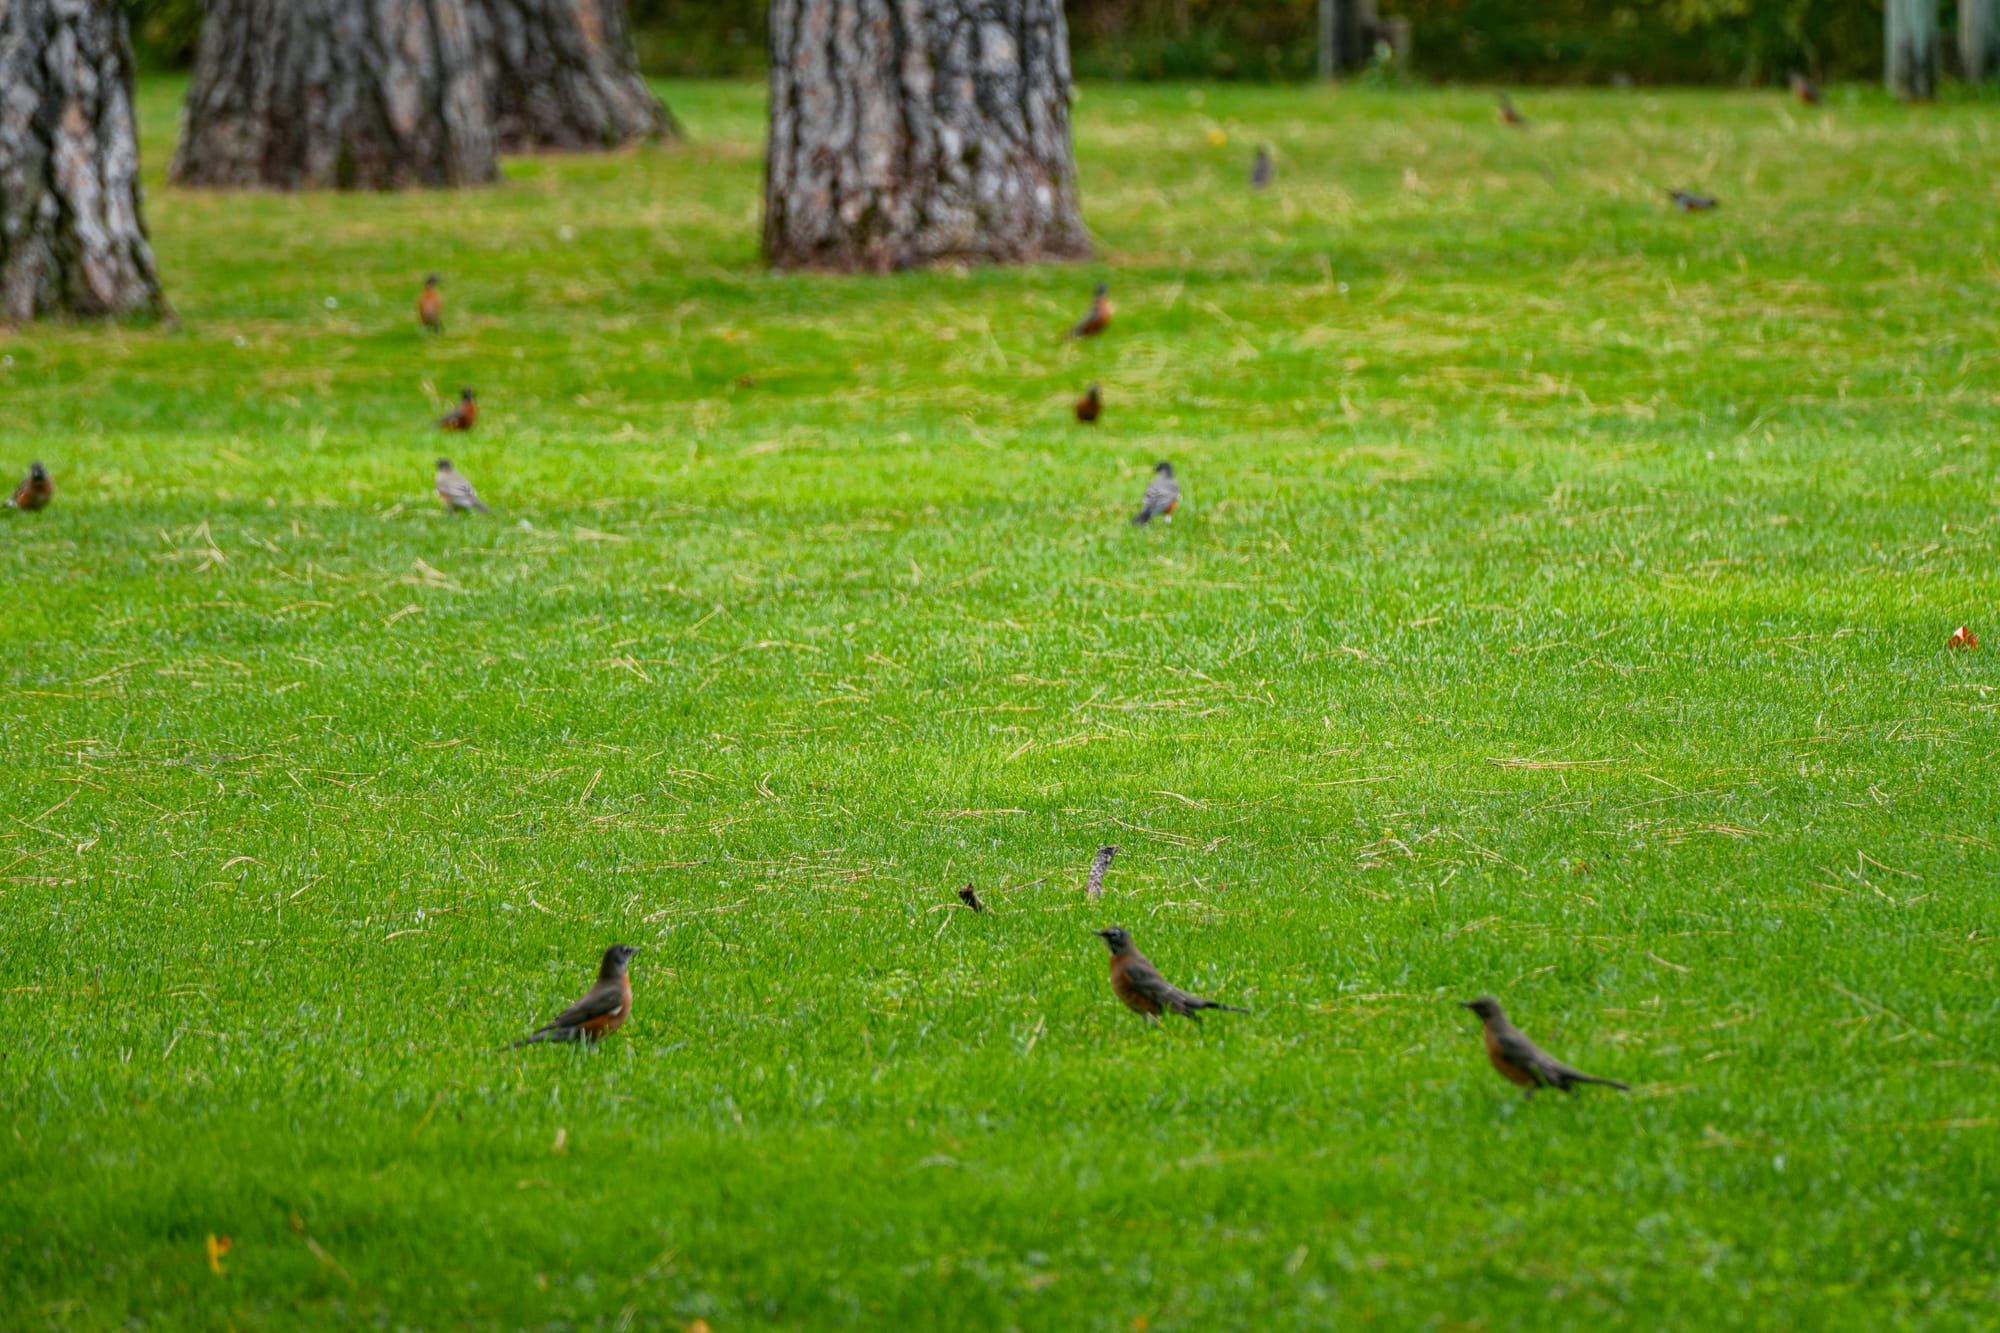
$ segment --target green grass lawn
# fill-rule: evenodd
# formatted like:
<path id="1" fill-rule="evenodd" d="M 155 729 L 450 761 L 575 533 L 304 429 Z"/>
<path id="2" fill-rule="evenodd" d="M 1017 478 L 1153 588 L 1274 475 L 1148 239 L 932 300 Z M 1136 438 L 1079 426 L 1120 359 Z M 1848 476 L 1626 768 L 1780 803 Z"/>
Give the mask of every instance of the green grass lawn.
<path id="1" fill-rule="evenodd" d="M 1086 87 L 1076 142 L 1095 264 L 847 279 L 760 269 L 761 91 L 750 84 L 667 86 L 690 143 L 624 155 L 511 161 L 500 189 L 391 197 L 207 195 L 164 188 L 180 85 L 143 88 L 150 217 L 179 329 L 41 327 L 0 339 L 0 472 L 51 465 L 56 504 L 0 523 L 9 612 L 0 635 L 0 1328 L 736 1329 L 1990 1328 L 2000 1321 L 2000 927 L 1995 430 L 2000 401 L 2000 118 L 1971 101 L 1909 111 L 1845 88 L 1817 115 L 1769 94 L 1547 94 L 1521 98 L 1531 132 L 1502 130 L 1484 93 Z M 1635 1086 L 1524 1101 L 1487 1067 L 1464 999 L 1487 990 L 1558 1054 Z M 611 941 L 639 944 L 634 1020 L 599 1051 L 496 1051 L 578 994 Z M 1116 920 L 1176 980 L 1254 1010 L 1154 1029 L 1112 1001 L 1094 928 Z M 1155 459 L 1175 461 L 1188 497 L 1172 525 L 1127 524 Z M 494 516 L 447 520 L 428 494 L 440 451 L 478 485 Z M 482 424 L 447 447 L 429 424 L 464 383 L 481 390 Z M 411 308 L 425 270 L 446 275 L 448 335 L 421 338 Z M 1102 276 L 1119 310 L 1101 341 L 1059 342 Z M 1243 178 L 1256 142 L 1276 146 L 1278 184 L 1252 196 Z M 1082 900 L 1090 854 L 1120 844 L 1102 904 Z M 1089 380 L 1105 385 L 1105 421 L 1080 428 L 1069 404 Z M 1718 193 L 1714 215 L 1670 212 L 1664 184 Z M 1995 644 L 1948 653 L 1961 622 Z M 994 910 L 951 905 L 970 879 Z"/>

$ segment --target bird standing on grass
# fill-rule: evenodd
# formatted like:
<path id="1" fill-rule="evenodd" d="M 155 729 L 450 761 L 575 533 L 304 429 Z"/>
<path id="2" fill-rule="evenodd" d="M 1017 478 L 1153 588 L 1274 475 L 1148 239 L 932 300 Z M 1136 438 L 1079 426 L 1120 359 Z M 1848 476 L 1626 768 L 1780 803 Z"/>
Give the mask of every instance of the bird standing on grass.
<path id="1" fill-rule="evenodd" d="M 1256 190 L 1263 190 L 1271 184 L 1274 173 L 1272 156 L 1268 146 L 1260 145 L 1256 150 L 1250 175 L 1250 186 Z"/>
<path id="2" fill-rule="evenodd" d="M 1180 500 L 1180 490 L 1170 462 L 1163 461 L 1157 464 L 1152 478 L 1144 494 L 1141 509 L 1131 522 L 1140 525 L 1148 524 L 1155 516 L 1170 518 Z"/>
<path id="3" fill-rule="evenodd" d="M 1102 402 L 1100 386 L 1092 382 L 1084 395 L 1077 400 L 1074 410 L 1076 418 L 1079 422 L 1087 424 L 1095 423 L 1101 414 Z"/>
<path id="4" fill-rule="evenodd" d="M 1518 110 L 1507 93 L 1503 91 L 1498 95 L 1497 106 L 1497 114 L 1502 124 L 1521 130 L 1527 128 L 1529 122 Z"/>
<path id="5" fill-rule="evenodd" d="M 29 473 L 15 489 L 8 501 L 9 506 L 24 511 L 40 510 L 49 504 L 54 494 L 53 482 L 43 463 L 35 461 L 30 464 Z"/>
<path id="6" fill-rule="evenodd" d="M 452 431 L 468 431 L 474 428 L 478 415 L 478 408 L 473 388 L 466 387 L 461 390 L 460 401 L 454 409 L 439 420 L 438 425 L 441 429 Z"/>
<path id="7" fill-rule="evenodd" d="M 426 331 L 434 334 L 443 332 L 442 315 L 442 301 L 439 274 L 433 273 L 427 276 L 417 304 L 417 310 L 421 324 Z"/>
<path id="8" fill-rule="evenodd" d="M 1789 76 L 1789 87 L 1795 98 L 1804 104 L 1816 106 L 1821 105 L 1823 101 L 1822 94 L 1815 84 L 1803 72 L 1793 71 Z"/>
<path id="9" fill-rule="evenodd" d="M 1066 337 L 1071 340 L 1100 335 L 1108 326 L 1112 316 L 1112 307 L 1108 297 L 1108 284 L 1100 282 L 1095 285 L 1091 308 L 1081 320 L 1068 331 Z"/>
<path id="10" fill-rule="evenodd" d="M 632 1009 L 632 990 L 628 972 L 629 961 L 638 950 L 634 945 L 614 944 L 603 955 L 596 982 L 585 995 L 527 1038 L 511 1044 L 507 1049 L 545 1042 L 580 1042 L 592 1045 L 624 1024 Z"/>
<path id="11" fill-rule="evenodd" d="M 1666 186 L 1666 191 L 1675 207 L 1684 212 L 1709 211 L 1716 209 L 1719 205 L 1719 200 L 1715 197 Z"/>
<path id="12" fill-rule="evenodd" d="M 456 513 L 476 510 L 481 513 L 492 512 L 479 500 L 471 483 L 455 469 L 449 459 L 438 459 L 436 467 L 435 490 L 448 512 Z"/>
<path id="13" fill-rule="evenodd" d="M 1624 1083 L 1583 1073 L 1549 1056 L 1509 1021 L 1499 1002 L 1491 997 L 1481 997 L 1461 1004 L 1482 1018 L 1484 1043 L 1492 1066 L 1507 1079 L 1524 1088 L 1524 1096 L 1530 1099 L 1539 1087 L 1552 1087 L 1568 1093 L 1578 1084 L 1596 1084 L 1630 1092 L 1629 1086 Z"/>
<path id="14" fill-rule="evenodd" d="M 1199 1011 L 1213 1009 L 1241 1013 L 1250 1011 L 1217 1001 L 1194 995 L 1169 983 L 1142 953 L 1137 950 L 1128 932 L 1123 927 L 1114 926 L 1093 932 L 1105 941 L 1111 953 L 1109 969 L 1113 991 L 1129 1009 L 1153 1019 L 1167 1010 L 1199 1022 Z"/>

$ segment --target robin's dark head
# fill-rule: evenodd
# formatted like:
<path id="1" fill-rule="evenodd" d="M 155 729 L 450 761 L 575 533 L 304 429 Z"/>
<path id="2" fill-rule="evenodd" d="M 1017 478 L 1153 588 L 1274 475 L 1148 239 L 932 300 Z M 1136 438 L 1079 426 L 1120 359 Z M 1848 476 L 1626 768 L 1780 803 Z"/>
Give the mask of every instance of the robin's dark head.
<path id="1" fill-rule="evenodd" d="M 1086 396 L 1090 401 L 1095 402 L 1099 401 L 1101 397 L 1101 389 L 1099 384 L 1095 383 L 1091 383 L 1088 387 Z"/>
<path id="2" fill-rule="evenodd" d="M 614 980 L 624 974 L 632 958 L 638 951 L 638 947 L 625 944 L 614 944 L 606 950 L 600 968 L 599 976 L 601 980 Z"/>
<path id="3" fill-rule="evenodd" d="M 424 280 L 424 285 L 428 288 L 435 288 L 439 286 L 441 282 L 441 278 L 439 274 L 435 273 L 429 273 Z"/>
<path id="4" fill-rule="evenodd" d="M 33 461 L 30 467 L 30 477 L 35 480 L 40 481 L 48 480 L 49 475 L 43 463 L 39 461 Z"/>
<path id="5" fill-rule="evenodd" d="M 1131 936 L 1122 926 L 1113 926 L 1092 932 L 1104 940 L 1114 956 L 1126 954 L 1134 951 L 1134 945 Z"/>
<path id="6" fill-rule="evenodd" d="M 1104 300 L 1108 295 L 1108 284 L 1101 281 L 1095 284 L 1094 293 L 1095 300 Z"/>
<path id="7" fill-rule="evenodd" d="M 449 459 L 441 458 L 437 460 L 436 467 L 437 471 L 442 472 L 448 472 L 453 470 L 453 466 Z"/>
<path id="8" fill-rule="evenodd" d="M 1489 996 L 1483 996 L 1470 1001 L 1461 1003 L 1461 1006 L 1471 1010 L 1484 1021 L 1505 1020 L 1505 1014 L 1498 1000 Z"/>
<path id="9" fill-rule="evenodd" d="M 1161 461 L 1156 465 L 1155 474 L 1165 478 L 1173 478 L 1174 472 L 1171 464 L 1166 461 Z"/>
<path id="10" fill-rule="evenodd" d="M 461 391 L 461 401 L 466 402 L 472 402 L 475 398 L 474 390 L 470 387 L 464 387 Z"/>

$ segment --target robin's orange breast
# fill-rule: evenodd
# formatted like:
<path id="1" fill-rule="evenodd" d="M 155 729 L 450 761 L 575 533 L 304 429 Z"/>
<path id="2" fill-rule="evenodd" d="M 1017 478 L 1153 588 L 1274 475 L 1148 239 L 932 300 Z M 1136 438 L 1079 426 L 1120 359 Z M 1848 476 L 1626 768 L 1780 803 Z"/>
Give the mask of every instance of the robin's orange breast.
<path id="1" fill-rule="evenodd" d="M 1508 1079 L 1518 1085 L 1530 1088 L 1539 1086 L 1533 1074 L 1515 1064 L 1504 1055 L 1492 1032 L 1489 1028 L 1483 1035 L 1489 1059 L 1495 1069 Z"/>
<path id="2" fill-rule="evenodd" d="M 1161 1013 L 1162 1007 L 1158 1000 L 1138 989 L 1130 980 L 1127 973 L 1126 960 L 1115 956 L 1111 961 L 1111 979 L 1114 991 L 1125 1005 L 1136 1012 L 1156 1016 Z"/>
<path id="3" fill-rule="evenodd" d="M 632 1007 L 632 993 L 629 977 L 620 977 L 620 1000 L 618 1006 L 610 1013 L 589 1019 L 580 1024 L 579 1028 L 588 1041 L 595 1042 L 621 1027 L 629 1015 Z"/>

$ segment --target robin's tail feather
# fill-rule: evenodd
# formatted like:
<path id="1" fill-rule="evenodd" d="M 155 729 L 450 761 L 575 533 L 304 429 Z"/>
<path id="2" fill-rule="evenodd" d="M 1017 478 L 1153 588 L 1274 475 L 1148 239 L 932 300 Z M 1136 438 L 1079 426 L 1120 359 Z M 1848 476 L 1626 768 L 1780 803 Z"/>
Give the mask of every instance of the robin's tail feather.
<path id="1" fill-rule="evenodd" d="M 475 498 L 471 502 L 472 507 L 482 513 L 490 514 L 492 511 L 482 502 Z"/>
<path id="2" fill-rule="evenodd" d="M 1215 1000 L 1203 998 L 1197 998 L 1188 1006 L 1193 1010 L 1212 1009 L 1247 1014 L 1252 1011 Z"/>
<path id="3" fill-rule="evenodd" d="M 1135 525 L 1143 525 L 1148 524 L 1152 515 L 1150 509 L 1143 509 L 1130 521 Z"/>
<path id="4" fill-rule="evenodd" d="M 1606 1086 L 1629 1093 L 1631 1089 L 1628 1084 L 1616 1080 L 1584 1074 L 1574 1071 L 1569 1071 L 1566 1081 L 1566 1085 L 1587 1084 Z M 1564 1090 L 1568 1090 L 1567 1085 Z"/>
<path id="5" fill-rule="evenodd" d="M 546 1042 L 572 1042 L 578 1040 L 581 1034 L 579 1029 L 559 1028 L 550 1028 L 538 1031 L 523 1039 L 510 1044 L 500 1049 L 508 1050 L 516 1049 L 524 1046 Z"/>

